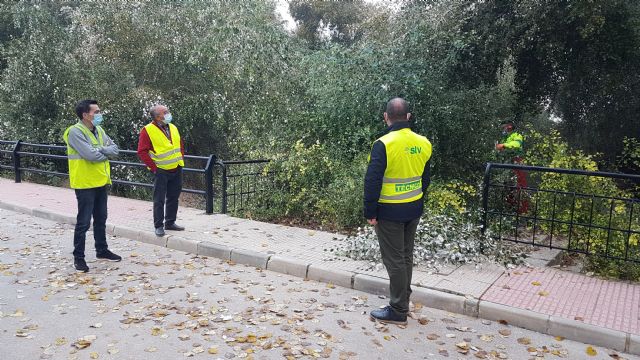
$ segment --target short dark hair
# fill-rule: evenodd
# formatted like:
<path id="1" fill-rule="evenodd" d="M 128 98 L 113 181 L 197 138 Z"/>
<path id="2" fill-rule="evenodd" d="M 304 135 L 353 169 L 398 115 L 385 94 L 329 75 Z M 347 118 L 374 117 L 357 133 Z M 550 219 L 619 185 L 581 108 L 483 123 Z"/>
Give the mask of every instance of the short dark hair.
<path id="1" fill-rule="evenodd" d="M 514 121 L 509 119 L 505 119 L 507 120 L 503 120 L 500 124 L 500 126 L 510 125 L 514 128 L 515 128 L 515 124 L 516 125 Z"/>
<path id="2" fill-rule="evenodd" d="M 79 119 L 82 119 L 84 113 L 89 113 L 90 111 L 90 105 L 96 105 L 98 104 L 96 100 L 87 99 L 79 101 L 76 105 L 75 110 L 75 112 Z"/>
<path id="3" fill-rule="evenodd" d="M 388 101 L 386 108 L 386 112 L 388 117 L 392 122 L 399 121 L 407 121 L 407 115 L 409 112 L 409 106 L 408 102 L 403 99 L 399 97 L 397 97 Z"/>

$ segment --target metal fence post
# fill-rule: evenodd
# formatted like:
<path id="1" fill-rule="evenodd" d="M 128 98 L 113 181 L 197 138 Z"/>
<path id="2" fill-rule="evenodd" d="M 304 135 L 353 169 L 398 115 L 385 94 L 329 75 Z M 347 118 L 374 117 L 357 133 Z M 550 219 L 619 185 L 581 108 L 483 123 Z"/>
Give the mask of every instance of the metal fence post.
<path id="1" fill-rule="evenodd" d="M 20 156 L 19 152 L 21 148 L 22 142 L 21 140 L 18 140 L 14 146 L 12 152 L 14 171 L 15 176 L 15 180 L 16 184 L 21 182 L 21 177 L 20 166 L 21 168 Z"/>
<path id="2" fill-rule="evenodd" d="M 228 213 L 227 212 L 228 201 L 227 194 L 227 188 L 228 184 L 227 179 L 227 168 L 225 164 L 221 159 L 217 163 L 221 166 L 222 172 L 222 207 L 221 212 L 224 214 Z"/>
<path id="3" fill-rule="evenodd" d="M 215 163 L 215 155 L 211 154 L 208 159 L 205 169 L 205 182 L 206 190 L 205 188 L 206 206 L 206 214 L 213 214 L 213 200 L 214 196 L 213 191 L 213 167 Z"/>
<path id="4" fill-rule="evenodd" d="M 486 231 L 487 226 L 488 206 L 488 201 L 490 181 L 490 172 L 491 174 L 492 163 L 487 163 L 484 176 L 483 183 L 483 193 L 482 202 L 483 214 L 482 231 L 483 235 Z"/>

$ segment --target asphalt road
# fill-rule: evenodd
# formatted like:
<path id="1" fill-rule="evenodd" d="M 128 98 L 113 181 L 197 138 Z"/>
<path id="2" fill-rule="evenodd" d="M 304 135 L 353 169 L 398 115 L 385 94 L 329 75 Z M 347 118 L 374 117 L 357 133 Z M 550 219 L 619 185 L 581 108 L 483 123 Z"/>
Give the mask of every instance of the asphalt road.
<path id="1" fill-rule="evenodd" d="M 368 312 L 387 303 L 386 299 L 361 292 L 226 262 L 212 258 L 199 257 L 122 238 L 109 237 L 110 249 L 125 258 L 119 263 L 96 261 L 91 233 L 88 234 L 87 257 L 90 273 L 76 273 L 71 263 L 73 227 L 0 209 L 0 359 L 182 359 L 188 357 L 204 359 L 273 359 L 292 358 L 365 359 L 611 359 L 640 359 L 636 357 L 510 326 L 427 308 L 417 304 L 407 327 L 380 325 L 369 320 Z"/>

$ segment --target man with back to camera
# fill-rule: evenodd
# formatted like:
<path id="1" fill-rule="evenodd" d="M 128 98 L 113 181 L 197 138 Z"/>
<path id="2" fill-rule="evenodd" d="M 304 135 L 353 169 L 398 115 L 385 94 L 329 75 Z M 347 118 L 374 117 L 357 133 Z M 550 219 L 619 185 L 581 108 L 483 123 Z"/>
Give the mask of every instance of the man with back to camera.
<path id="1" fill-rule="evenodd" d="M 376 140 L 372 147 L 364 185 L 364 215 L 369 224 L 373 225 L 378 238 L 383 262 L 390 278 L 390 304 L 382 309 L 373 310 L 370 314 L 371 319 L 386 323 L 406 324 L 410 298 L 413 261 L 413 252 L 416 230 L 423 211 L 424 194 L 430 183 L 430 160 L 433 147 L 426 137 L 416 134 L 410 129 L 408 104 L 403 98 L 394 98 L 387 103 L 384 121 L 388 127 L 385 135 Z"/>
<path id="2" fill-rule="evenodd" d="M 118 146 L 110 139 L 100 125 L 103 120 L 103 116 L 96 100 L 81 100 L 76 106 L 75 111 L 80 121 L 65 130 L 63 137 L 67 147 L 70 185 L 75 191 L 78 207 L 78 211 L 74 234 L 74 266 L 78 272 L 88 272 L 88 267 L 85 260 L 85 247 L 86 233 L 90 226 L 92 215 L 96 254 L 96 258 L 112 261 L 121 261 L 121 257 L 109 251 L 106 239 L 107 197 L 111 182 L 109 157 L 116 157 L 119 152 Z"/>
<path id="3" fill-rule="evenodd" d="M 181 231 L 185 228 L 175 223 L 177 215 L 179 197 L 182 189 L 182 169 L 184 165 L 184 146 L 177 127 L 171 123 L 173 119 L 169 109 L 163 105 L 155 105 L 149 110 L 152 121 L 142 129 L 140 133 L 137 154 L 147 167 L 154 175 L 153 200 L 153 212 L 155 232 L 156 236 L 165 236 L 165 230 Z"/>

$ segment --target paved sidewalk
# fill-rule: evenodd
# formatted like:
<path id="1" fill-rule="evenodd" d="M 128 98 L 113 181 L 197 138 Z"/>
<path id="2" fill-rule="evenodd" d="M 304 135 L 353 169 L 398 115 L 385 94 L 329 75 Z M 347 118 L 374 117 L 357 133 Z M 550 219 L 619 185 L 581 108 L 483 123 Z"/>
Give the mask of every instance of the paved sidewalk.
<path id="1" fill-rule="evenodd" d="M 514 325 L 537 331 L 640 355 L 640 325 L 639 321 L 640 285 L 621 282 L 607 281 L 544 267 L 553 252 L 543 250 L 535 253 L 534 268 L 520 268 L 506 273 L 503 268 L 492 264 L 454 266 L 444 267 L 436 273 L 420 267 L 414 273 L 415 290 L 412 299 L 431 307 L 492 320 L 504 320 Z M 183 232 L 168 232 L 168 236 L 160 239 L 153 235 L 151 203 L 112 196 L 109 200 L 108 231 L 124 237 L 202 255 L 213 256 L 288 274 L 331 283 L 377 294 L 387 294 L 388 278 L 384 270 L 367 270 L 367 263 L 344 258 L 335 259 L 326 250 L 342 239 L 342 235 L 266 223 L 220 215 L 206 215 L 200 210 L 184 207 L 179 209 L 178 222 L 188 229 Z M 7 179 L 0 179 L 0 207 L 23 212 L 61 222 L 73 223 L 76 213 L 76 200 L 72 190 L 28 183 L 17 184 Z"/>

